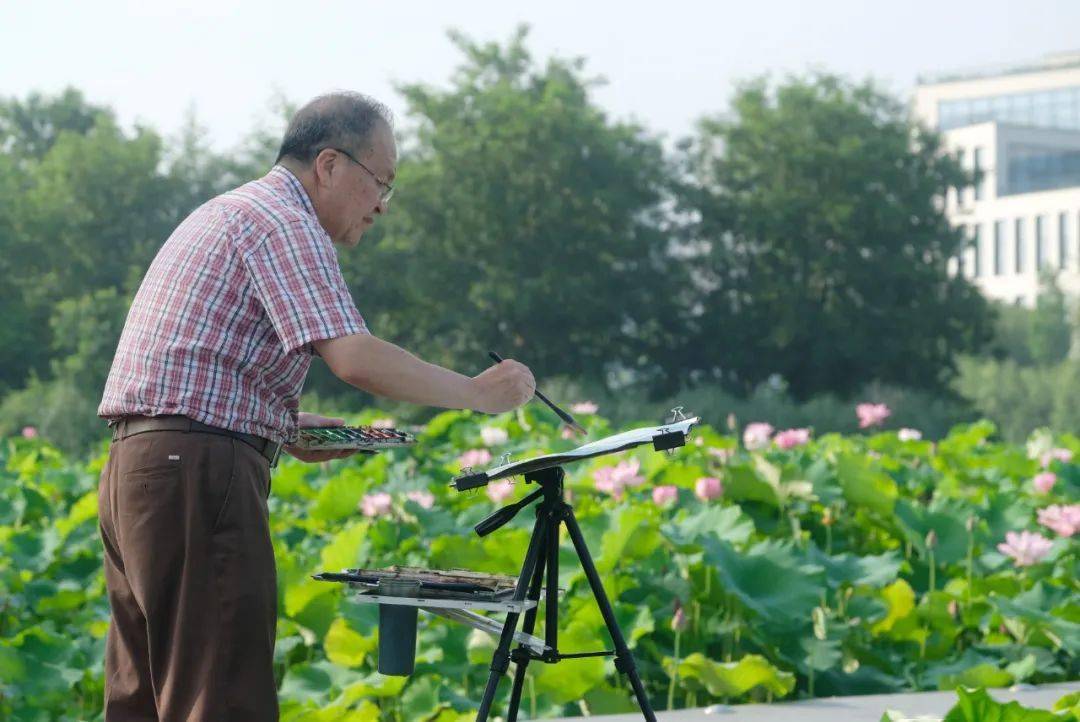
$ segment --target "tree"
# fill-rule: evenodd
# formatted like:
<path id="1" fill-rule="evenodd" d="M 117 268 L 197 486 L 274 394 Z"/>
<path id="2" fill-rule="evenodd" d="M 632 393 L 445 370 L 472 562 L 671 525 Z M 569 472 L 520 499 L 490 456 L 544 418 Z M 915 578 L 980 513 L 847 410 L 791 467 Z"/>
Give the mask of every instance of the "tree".
<path id="1" fill-rule="evenodd" d="M 686 181 L 680 206 L 687 219 L 683 244 L 694 253 L 691 261 L 698 291 L 693 329 L 678 350 L 679 363 L 694 377 L 718 377 L 730 388 L 745 392 L 776 372 L 786 380 L 792 393 L 800 400 L 818 392 L 849 393 L 871 380 L 926 389 L 944 389 L 958 352 L 976 349 L 990 338 L 992 316 L 986 301 L 965 278 L 948 276 L 945 264 L 965 242 L 960 232 L 951 228 L 939 203 L 948 188 L 969 183 L 972 179 L 943 152 L 937 135 L 911 123 L 902 105 L 868 84 L 854 85 L 834 76 L 820 75 L 805 79 L 791 79 L 773 88 L 763 79 L 748 83 L 735 94 L 730 115 L 702 120 L 696 136 L 682 144 Z"/>
<path id="2" fill-rule="evenodd" d="M 358 305 L 374 330 L 434 360 L 469 372 L 488 366 L 487 348 L 524 360 L 540 375 L 565 374 L 599 380 L 617 366 L 650 373 L 673 333 L 666 316 L 673 307 L 668 281 L 671 265 L 660 211 L 668 175 L 660 144 L 635 125 L 610 121 L 588 98 L 592 82 L 583 77 L 582 62 L 555 59 L 538 69 L 525 47 L 526 29 L 519 29 L 507 45 L 477 44 L 457 33 L 450 36 L 466 58 L 446 91 L 414 84 L 401 87 L 416 131 L 408 137 L 396 180 L 399 189 L 383 228 L 368 236 L 359 250 L 341 255 Z"/>
<path id="3" fill-rule="evenodd" d="M 1051 272 L 1044 272 L 1040 277 L 1040 288 L 1036 300 L 1036 306 L 1030 318 L 1029 335 L 1029 343 L 1032 359 L 1038 364 L 1050 365 L 1059 363 L 1067 357 L 1069 351 L 1072 331 L 1068 316 L 1068 304 L 1065 294 L 1056 282 L 1056 275 Z"/>

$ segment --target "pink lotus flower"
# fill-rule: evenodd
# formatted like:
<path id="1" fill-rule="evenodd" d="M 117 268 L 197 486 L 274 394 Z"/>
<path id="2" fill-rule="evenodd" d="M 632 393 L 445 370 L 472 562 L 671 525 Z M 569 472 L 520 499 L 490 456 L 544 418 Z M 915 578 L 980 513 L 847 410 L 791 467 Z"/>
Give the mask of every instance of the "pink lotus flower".
<path id="1" fill-rule="evenodd" d="M 395 425 L 394 419 L 390 418 L 380 418 L 372 421 L 370 425 L 375 429 L 392 429 Z"/>
<path id="2" fill-rule="evenodd" d="M 1053 505 L 1038 511 L 1038 519 L 1039 523 L 1049 528 L 1062 537 L 1070 537 L 1080 531 L 1080 503 L 1067 506 L 1061 505 Z"/>
<path id="3" fill-rule="evenodd" d="M 1052 542 L 1043 536 L 1026 531 L 1022 531 L 1018 534 L 1014 532 L 1007 532 L 1005 543 L 998 544 L 997 549 L 1003 554 L 1013 559 L 1016 566 L 1031 566 L 1041 561 L 1052 547 Z"/>
<path id="4" fill-rule="evenodd" d="M 601 491 L 608 493 L 617 498 L 621 498 L 623 490 L 628 486 L 638 486 L 644 482 L 644 478 L 638 474 L 640 463 L 637 459 L 632 459 L 620 462 L 614 466 L 606 466 L 595 470 L 593 474 L 596 488 Z"/>
<path id="5" fill-rule="evenodd" d="M 576 414 L 589 415 L 596 414 L 598 410 L 598 405 L 591 401 L 583 401 L 585 402 L 574 403 L 570 408 L 571 413 Z"/>
<path id="6" fill-rule="evenodd" d="M 744 446 L 749 450 L 755 450 L 763 448 L 767 446 L 774 429 L 770 424 L 762 422 L 756 422 L 748 425 L 744 430 L 743 439 Z"/>
<path id="7" fill-rule="evenodd" d="M 486 488 L 487 495 L 494 503 L 500 503 L 507 498 L 513 493 L 513 484 L 511 479 L 503 479 L 488 484 Z"/>
<path id="8" fill-rule="evenodd" d="M 496 427 L 483 427 L 480 432 L 483 443 L 487 446 L 495 446 L 504 443 L 508 440 L 508 433 L 503 429 Z"/>
<path id="9" fill-rule="evenodd" d="M 671 485 L 662 485 L 654 488 L 652 492 L 652 498 L 655 505 L 660 506 L 665 506 L 678 500 L 678 487 Z"/>
<path id="10" fill-rule="evenodd" d="M 406 497 L 425 509 L 431 509 L 434 503 L 434 496 L 430 492 L 422 490 L 407 492 Z"/>
<path id="11" fill-rule="evenodd" d="M 695 495 L 703 501 L 708 501 L 718 497 L 723 493 L 723 488 L 720 479 L 713 477 L 703 477 L 698 479 L 695 485 Z"/>
<path id="12" fill-rule="evenodd" d="M 37 429 L 33 426 L 25 426 L 22 430 L 22 434 L 23 438 L 30 439 L 37 438 L 39 434 Z"/>
<path id="13" fill-rule="evenodd" d="M 795 429 L 788 429 L 777 433 L 774 438 L 774 442 L 779 448 L 787 450 L 799 446 L 807 444 L 810 437 L 810 430 L 806 428 L 799 428 Z"/>
<path id="14" fill-rule="evenodd" d="M 572 428 L 568 426 L 564 425 L 560 433 L 560 438 L 568 440 L 575 438 L 575 434 Z"/>
<path id="15" fill-rule="evenodd" d="M 898 431 L 898 436 L 899 440 L 904 442 L 921 440 L 922 436 L 921 432 L 915 429 L 907 428 L 903 428 Z"/>
<path id="16" fill-rule="evenodd" d="M 390 494 L 383 492 L 379 492 L 362 497 L 360 504 L 362 513 L 366 516 L 371 517 L 375 517 L 385 515 L 389 513 L 392 507 L 392 498 Z"/>
<path id="17" fill-rule="evenodd" d="M 1065 463 L 1069 463 L 1073 458 L 1073 453 L 1071 450 L 1062 448 L 1055 448 L 1043 454 L 1040 459 L 1041 467 L 1044 468 L 1048 467 L 1052 461 L 1056 460 Z"/>
<path id="18" fill-rule="evenodd" d="M 891 410 L 884 404 L 880 404 L 862 403 L 857 405 L 856 412 L 859 422 L 859 429 L 882 424 L 891 414 Z"/>
<path id="19" fill-rule="evenodd" d="M 1048 494 L 1052 489 L 1056 482 L 1057 478 L 1053 472 L 1043 472 L 1036 475 L 1033 479 L 1032 483 L 1037 491 L 1044 494 Z"/>
<path id="20" fill-rule="evenodd" d="M 459 459 L 459 463 L 462 468 L 471 467 L 477 467 L 489 463 L 493 457 L 487 449 L 479 448 L 481 449 L 471 449 L 462 454 Z"/>

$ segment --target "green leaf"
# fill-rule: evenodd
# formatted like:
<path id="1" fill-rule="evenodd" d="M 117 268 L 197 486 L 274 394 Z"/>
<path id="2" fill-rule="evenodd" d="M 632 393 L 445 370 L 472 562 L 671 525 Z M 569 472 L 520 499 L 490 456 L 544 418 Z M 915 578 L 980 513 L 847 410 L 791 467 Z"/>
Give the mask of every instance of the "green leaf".
<path id="1" fill-rule="evenodd" d="M 655 511 L 648 506 L 626 506 L 619 510 L 614 517 L 608 530 L 603 536 L 600 549 L 595 564 L 601 575 L 608 574 L 621 564 L 630 564 L 647 556 L 659 545 L 660 537 Z"/>
<path id="2" fill-rule="evenodd" d="M 734 595 L 751 610 L 761 616 L 765 623 L 774 627 L 787 628 L 811 625 L 811 610 L 818 604 L 825 589 L 824 570 L 819 566 L 803 563 L 789 546 L 762 542 L 744 552 L 740 552 L 726 542 L 712 539 L 706 547 L 705 560 L 713 566 L 723 590 Z"/>
<path id="3" fill-rule="evenodd" d="M 367 477 L 354 468 L 346 468 L 337 475 L 331 478 L 319 492 L 310 511 L 310 518 L 326 522 L 337 521 L 352 516 L 359 515 L 358 506 L 370 484 Z"/>
<path id="4" fill-rule="evenodd" d="M 355 568 L 361 564 L 365 556 L 364 550 L 365 539 L 370 525 L 365 521 L 358 521 L 347 525 L 332 537 L 330 542 L 323 549 L 320 556 L 322 570 L 336 572 L 349 568 Z"/>
<path id="5" fill-rule="evenodd" d="M 754 530 L 753 521 L 743 513 L 739 506 L 728 506 L 708 505 L 692 513 L 683 511 L 673 520 L 664 524 L 661 528 L 663 535 L 683 551 L 688 551 L 694 544 L 707 535 L 735 544 L 740 544 L 748 541 Z"/>
<path id="6" fill-rule="evenodd" d="M 899 620 L 906 618 L 915 609 L 915 593 L 907 582 L 902 579 L 898 579 L 881 591 L 881 596 L 886 603 L 888 610 L 885 618 L 874 624 L 871 628 L 872 633 L 876 635 L 889 632 Z"/>
<path id="7" fill-rule="evenodd" d="M 848 454 L 842 454 L 837 461 L 837 475 L 846 500 L 852 504 L 870 509 L 883 516 L 891 516 L 898 494 L 898 488 L 892 478 L 873 467 L 868 459 Z"/>
<path id="8" fill-rule="evenodd" d="M 1004 704 L 997 702 L 983 689 L 968 691 L 961 687 L 957 689 L 958 702 L 946 715 L 943 722 L 1060 722 L 1061 718 L 1051 712 L 1027 708 L 1014 701 Z"/>
<path id="9" fill-rule="evenodd" d="M 348 667 L 356 667 L 361 665 L 370 653 L 377 648 L 377 640 L 373 637 L 366 637 L 351 629 L 343 618 L 337 618 L 332 622 L 324 640 L 324 647 L 328 659 L 336 664 Z"/>
<path id="10" fill-rule="evenodd" d="M 681 680 L 693 680 L 697 682 L 715 697 L 738 697 L 757 687 L 761 687 L 771 692 L 778 697 L 784 697 L 794 689 L 795 683 L 794 674 L 777 669 L 764 658 L 754 654 L 747 655 L 736 662 L 720 663 L 709 659 L 702 654 L 696 652 L 689 655 L 678 664 L 678 675 Z M 669 667 L 672 663 L 672 659 L 664 660 Z"/>

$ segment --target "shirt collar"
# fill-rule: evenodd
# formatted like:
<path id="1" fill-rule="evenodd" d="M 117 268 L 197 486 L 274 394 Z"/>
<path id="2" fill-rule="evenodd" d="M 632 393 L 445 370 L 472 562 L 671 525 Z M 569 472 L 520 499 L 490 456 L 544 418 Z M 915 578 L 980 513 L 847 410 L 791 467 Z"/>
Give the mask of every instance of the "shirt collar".
<path id="1" fill-rule="evenodd" d="M 299 203 L 304 210 L 312 216 L 316 217 L 315 209 L 306 190 L 298 178 L 287 168 L 279 164 L 274 166 L 268 174 L 267 178 L 272 186 L 280 190 L 289 198 Z"/>

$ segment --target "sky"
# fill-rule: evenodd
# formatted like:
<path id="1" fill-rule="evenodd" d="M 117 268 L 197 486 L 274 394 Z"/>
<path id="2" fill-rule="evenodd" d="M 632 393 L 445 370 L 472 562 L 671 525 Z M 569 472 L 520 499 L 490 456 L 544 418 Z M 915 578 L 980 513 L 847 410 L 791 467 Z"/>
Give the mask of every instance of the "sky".
<path id="1" fill-rule="evenodd" d="M 701 116 L 722 112 L 739 81 L 765 74 L 775 77 L 821 69 L 857 79 L 874 78 L 888 91 L 908 97 L 920 74 L 1034 60 L 1053 52 L 1080 51 L 1080 0 L 859 2 L 852 0 L 794 0 L 619 2 L 548 0 L 541 2 L 320 1 L 178 0 L 0 1 L 0 96 L 22 98 L 31 92 L 55 93 L 70 85 L 80 89 L 91 102 L 111 106 L 124 124 L 145 123 L 170 136 L 178 131 L 191 108 L 219 151 L 237 145 L 255 126 L 272 124 L 275 96 L 299 103 L 331 89 L 359 90 L 385 101 L 400 118 L 407 110 L 394 86 L 415 81 L 445 87 L 461 58 L 446 34 L 457 28 L 475 40 L 505 42 L 520 23 L 531 26 L 527 47 L 540 62 L 550 57 L 585 57 L 587 74 L 607 80 L 593 97 L 614 119 L 635 121 L 671 142 L 690 133 Z"/>

